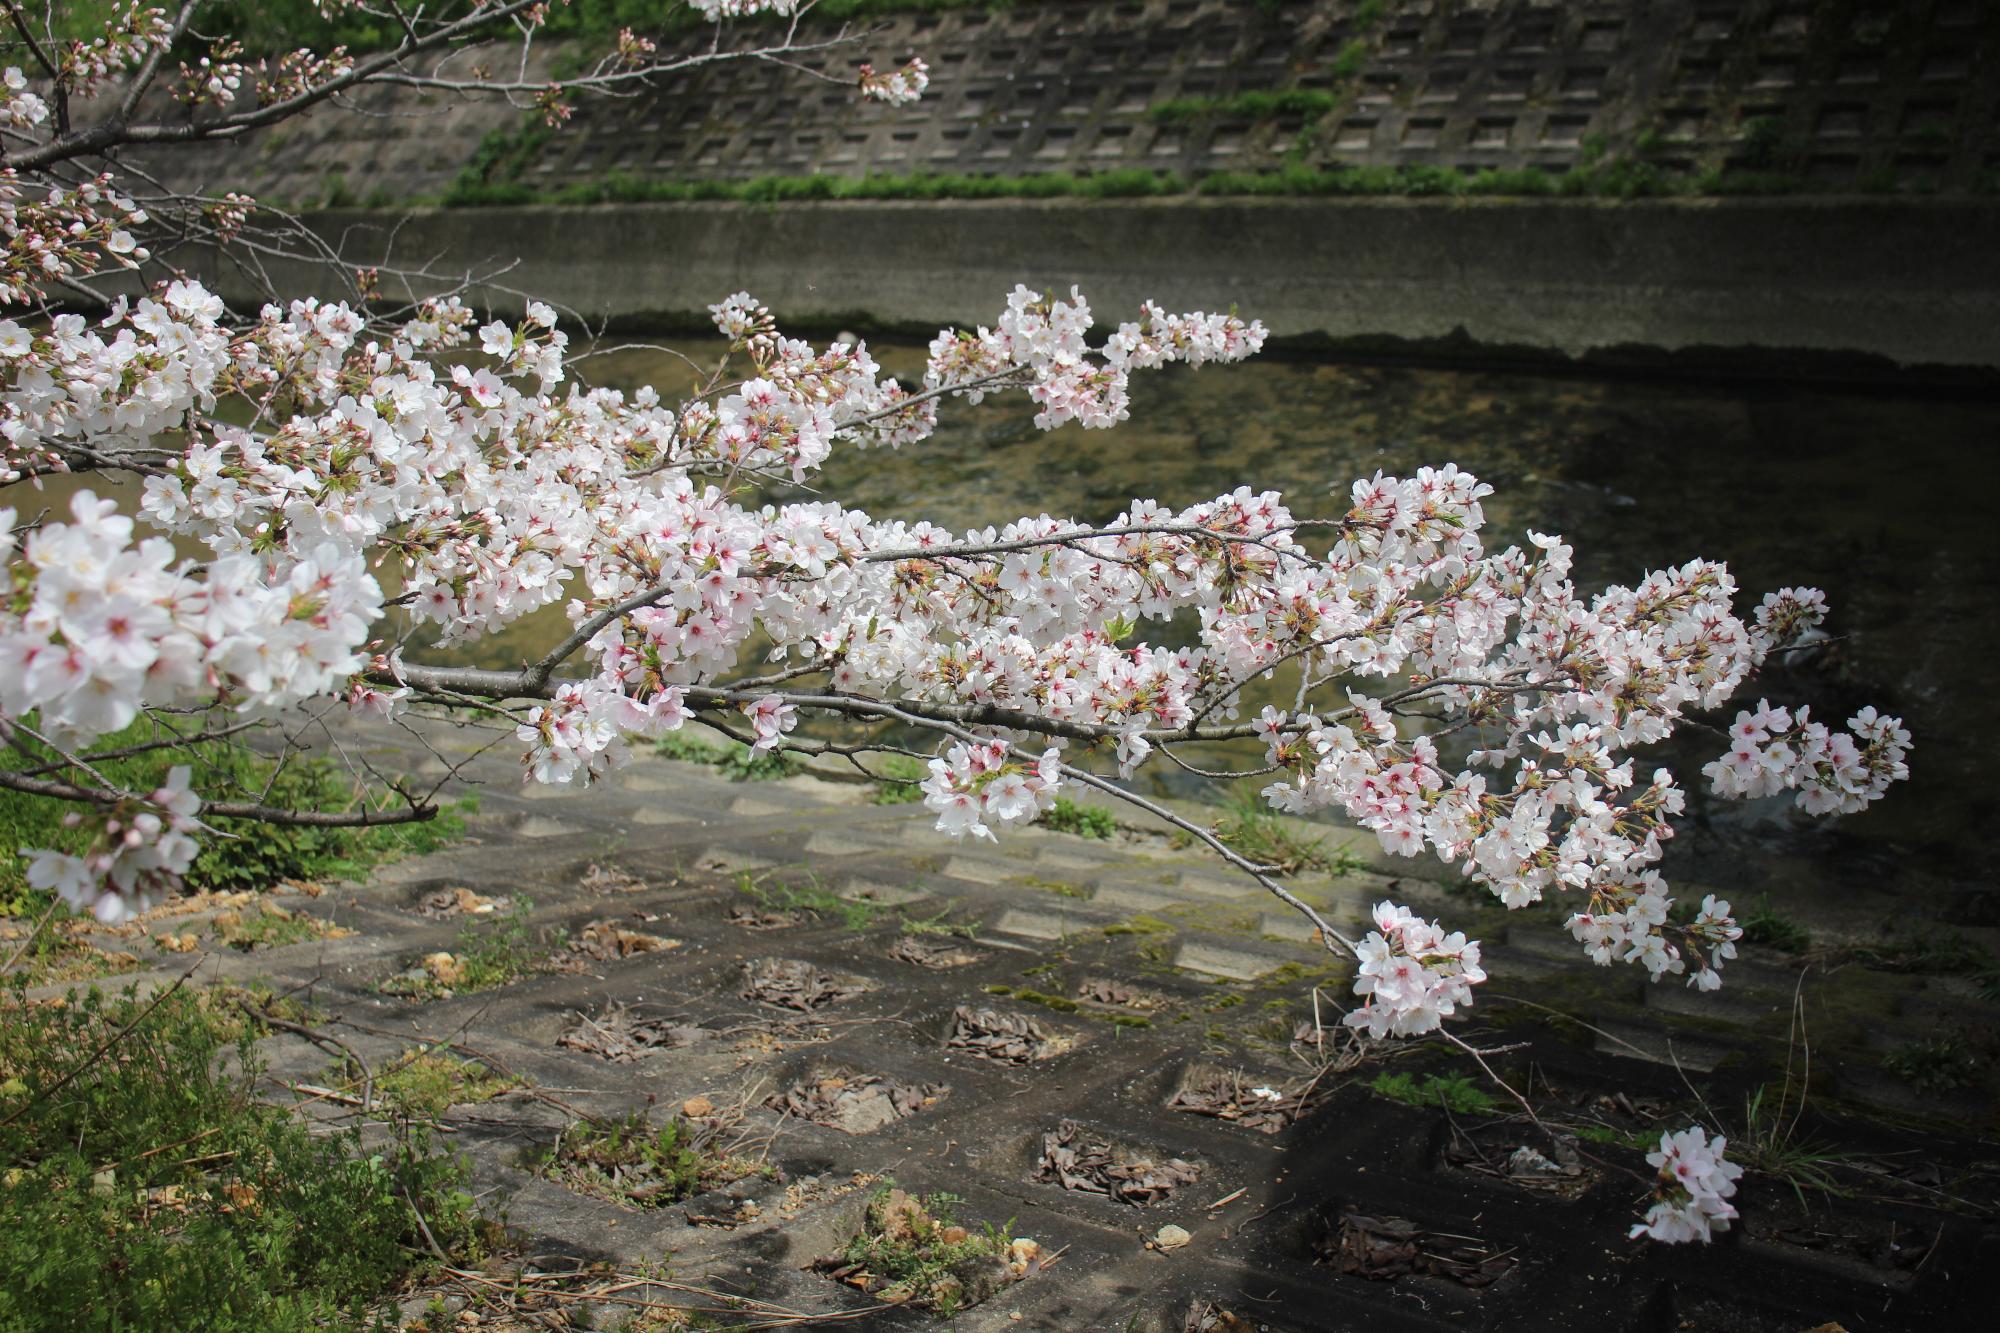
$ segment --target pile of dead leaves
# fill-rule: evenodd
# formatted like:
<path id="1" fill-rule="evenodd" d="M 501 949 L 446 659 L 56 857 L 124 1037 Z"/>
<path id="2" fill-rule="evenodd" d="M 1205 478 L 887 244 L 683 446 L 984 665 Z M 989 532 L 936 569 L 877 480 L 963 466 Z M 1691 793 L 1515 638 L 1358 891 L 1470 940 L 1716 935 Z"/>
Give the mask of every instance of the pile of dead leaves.
<path id="1" fill-rule="evenodd" d="M 601 893 L 628 893 L 642 891 L 650 887 L 645 881 L 614 867 L 602 867 L 594 863 L 589 865 L 578 886 L 585 891 Z"/>
<path id="2" fill-rule="evenodd" d="M 1160 1160 L 1126 1150 L 1089 1134 L 1076 1122 L 1064 1120 L 1055 1132 L 1045 1134 L 1036 1178 L 1054 1181 L 1066 1189 L 1101 1194 L 1137 1206 L 1158 1202 L 1182 1185 L 1195 1183 L 1200 1177 L 1200 1167 L 1179 1158 Z"/>
<path id="3" fill-rule="evenodd" d="M 803 1120 L 835 1128 L 852 1135 L 865 1134 L 930 1107 L 947 1095 L 950 1088 L 941 1084 L 903 1084 L 876 1074 L 858 1074 L 846 1071 L 828 1071 L 800 1082 L 783 1093 L 767 1099 L 764 1106 Z"/>
<path id="4" fill-rule="evenodd" d="M 479 894 L 468 888 L 456 887 L 436 890 L 419 899 L 416 909 L 421 916 L 434 918 L 462 915 L 483 915 L 495 913 L 499 908 L 499 901 L 494 898 Z"/>
<path id="5" fill-rule="evenodd" d="M 612 1000 L 595 1016 L 573 1011 L 569 1024 L 556 1041 L 559 1046 L 588 1053 L 614 1063 L 633 1062 L 656 1049 L 674 1049 L 693 1045 L 714 1035 L 705 1029 L 666 1018 L 635 1017 L 629 1006 Z"/>
<path id="6" fill-rule="evenodd" d="M 932 970 L 943 970 L 967 965 L 979 961 L 985 956 L 983 952 L 946 939 L 903 935 L 888 950 L 889 958 Z"/>
<path id="7" fill-rule="evenodd" d="M 1034 1019 L 989 1008 L 958 1006 L 953 1012 L 951 1029 L 944 1043 L 947 1048 L 965 1050 L 983 1058 L 1003 1063 L 1024 1064 L 1050 1059 L 1069 1051 L 1075 1043 L 1073 1038 L 1050 1031 Z"/>
<path id="8" fill-rule="evenodd" d="M 1324 1235 L 1315 1245 L 1315 1258 L 1344 1272 L 1383 1282 L 1411 1274 L 1426 1274 L 1447 1278 L 1468 1287 L 1484 1287 L 1500 1279 L 1515 1266 L 1512 1249 L 1498 1249 L 1478 1239 L 1427 1231 L 1409 1219 L 1389 1217 L 1379 1218 L 1349 1212 L 1342 1215 L 1337 1228 Z"/>
<path id="9" fill-rule="evenodd" d="M 775 1007 L 807 1013 L 866 992 L 865 986 L 819 970 L 812 963 L 802 960 L 768 958 L 744 962 L 742 997 Z"/>
<path id="10" fill-rule="evenodd" d="M 1182 1333 L 1257 1333 L 1258 1326 L 1243 1318 L 1206 1300 L 1197 1300 L 1191 1308 L 1184 1322 Z"/>
<path id="11" fill-rule="evenodd" d="M 680 947 L 679 941 L 629 928 L 615 920 L 606 918 L 589 921 L 567 940 L 565 947 L 550 960 L 550 968 L 556 972 L 586 972 L 592 964 L 619 960 L 643 953 Z M 648 914 L 646 920 L 658 919 Z"/>
<path id="12" fill-rule="evenodd" d="M 1302 1117 L 1315 1100 L 1311 1086 L 1302 1089 L 1254 1084 L 1236 1072 L 1218 1072 L 1193 1082 L 1174 1093 L 1166 1105 L 1172 1110 L 1216 1118 L 1267 1134 L 1276 1134 Z"/>

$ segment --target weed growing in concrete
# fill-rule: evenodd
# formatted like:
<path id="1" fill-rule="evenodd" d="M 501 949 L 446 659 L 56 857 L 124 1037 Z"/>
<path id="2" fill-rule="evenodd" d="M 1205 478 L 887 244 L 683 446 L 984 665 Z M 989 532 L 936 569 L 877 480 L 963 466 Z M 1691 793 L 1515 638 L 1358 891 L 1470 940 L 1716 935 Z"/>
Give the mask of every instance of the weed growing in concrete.
<path id="1" fill-rule="evenodd" d="M 890 1303 L 911 1304 L 948 1317 L 983 1300 L 1038 1265 L 1039 1248 L 1034 1242 L 1013 1237 L 1011 1221 L 996 1227 L 988 1223 L 976 1231 L 955 1222 L 953 1207 L 964 1200 L 942 1193 L 919 1197 L 885 1184 L 868 1202 L 863 1230 L 839 1253 L 816 1261 L 815 1268 Z"/>
<path id="2" fill-rule="evenodd" d="M 711 765 L 734 781 L 765 781 L 786 778 L 803 771 L 803 767 L 795 757 L 779 752 L 755 752 L 749 747 L 733 741 L 718 745 L 681 730 L 661 737 L 654 742 L 655 751 L 662 757 L 678 761 Z"/>
<path id="3" fill-rule="evenodd" d="M 523 895 L 514 895 L 506 910 L 462 928 L 455 953 L 461 980 L 456 990 L 475 991 L 505 985 L 532 969 L 536 961 L 532 929 L 527 921 L 534 907 L 532 900 Z"/>
<path id="4" fill-rule="evenodd" d="M 927 775 L 927 766 L 923 761 L 907 755 L 891 754 L 882 757 L 878 767 L 876 780 L 872 785 L 870 801 L 878 806 L 919 802 L 923 795 L 919 785 Z"/>
<path id="5" fill-rule="evenodd" d="M 1269 809 L 1253 794 L 1239 795 L 1215 825 L 1215 834 L 1221 841 L 1250 860 L 1275 868 L 1277 874 L 1291 874 L 1305 871 L 1324 872 L 1336 877 L 1352 873 L 1361 867 L 1361 862 L 1343 847 L 1328 850 L 1325 838 L 1295 833 L 1284 819 Z"/>
<path id="6" fill-rule="evenodd" d="M 428 954 L 412 967 L 379 983 L 378 989 L 384 993 L 428 1000 L 503 986 L 539 968 L 543 962 L 529 919 L 534 903 L 524 895 L 514 895 L 506 910 L 467 923 L 461 928 L 454 950 Z"/>
<path id="7" fill-rule="evenodd" d="M 1106 840 L 1115 836 L 1117 826 L 1112 813 L 1105 808 L 1080 804 L 1059 795 L 1051 808 L 1043 814 L 1039 822 L 1045 827 L 1057 832 L 1067 833 L 1086 838 Z"/>
<path id="8" fill-rule="evenodd" d="M 1342 99 L 1328 92 L 1309 89 L 1287 89 L 1274 91 L 1250 90 L 1227 96 L 1199 96 L 1179 98 L 1152 105 L 1147 114 L 1153 120 L 1164 125 L 1185 126 L 1204 119 L 1218 118 L 1264 120 L 1286 117 L 1317 119 L 1338 107 Z M 1361 42 L 1362 53 L 1365 60 L 1366 42 Z"/>
<path id="9" fill-rule="evenodd" d="M 322 919 L 306 913 L 293 913 L 273 903 L 265 903 L 246 912 L 223 912 L 212 920 L 211 927 L 220 941 L 229 947 L 245 952 L 288 945 L 348 933 Z"/>
<path id="10" fill-rule="evenodd" d="M 754 876 L 747 872 L 740 872 L 737 879 L 737 890 L 749 897 L 767 912 L 806 914 L 818 919 L 837 919 L 849 930 L 863 930 L 873 924 L 878 905 L 870 902 L 843 898 L 824 888 L 809 875 L 803 884 Z"/>
<path id="11" fill-rule="evenodd" d="M 641 1207 L 657 1207 L 684 1200 L 707 1189 L 756 1173 L 772 1174 L 770 1166 L 732 1153 L 720 1143 L 723 1131 L 716 1122 L 697 1123 L 679 1115 L 656 1126 L 640 1111 L 623 1120 L 594 1125 L 583 1121 L 569 1127 L 552 1147 L 530 1160 L 534 1170 L 576 1192 Z"/>
<path id="12" fill-rule="evenodd" d="M 1468 1076 L 1460 1074 L 1418 1076 L 1406 1073 L 1383 1072 L 1367 1086 L 1374 1092 L 1391 1100 L 1418 1107 L 1442 1107 L 1456 1114 L 1489 1114 L 1502 1108 L 1499 1100 L 1474 1083 Z"/>
<path id="13" fill-rule="evenodd" d="M 1908 1081 L 1921 1093 L 1947 1093 L 1970 1087 L 1978 1081 L 1981 1065 L 1962 1037 L 1951 1034 L 1900 1045 L 1883 1060 L 1883 1069 Z"/>
<path id="14" fill-rule="evenodd" d="M 1805 927 L 1775 911 L 1767 899 L 1761 899 L 1753 912 L 1740 919 L 1743 942 L 1794 954 L 1804 953 L 1811 945 L 1811 935 Z"/>
<path id="15" fill-rule="evenodd" d="M 975 920 L 961 921 L 949 921 L 950 908 L 932 917 L 916 917 L 906 916 L 902 917 L 901 934 L 918 936 L 950 936 L 971 940 L 976 938 L 979 922 Z"/>
<path id="16" fill-rule="evenodd" d="M 1828 1194 L 1842 1192 L 1831 1172 L 1833 1167 L 1849 1156 L 1824 1143 L 1801 1136 L 1798 1125 L 1804 1109 L 1803 1092 L 1796 1103 L 1791 1100 L 1792 1086 L 1789 1076 L 1773 1101 L 1768 1085 L 1760 1085 L 1745 1101 L 1742 1131 L 1730 1137 L 1733 1156 L 1745 1167 L 1788 1183 L 1803 1205 L 1807 1187 Z"/>

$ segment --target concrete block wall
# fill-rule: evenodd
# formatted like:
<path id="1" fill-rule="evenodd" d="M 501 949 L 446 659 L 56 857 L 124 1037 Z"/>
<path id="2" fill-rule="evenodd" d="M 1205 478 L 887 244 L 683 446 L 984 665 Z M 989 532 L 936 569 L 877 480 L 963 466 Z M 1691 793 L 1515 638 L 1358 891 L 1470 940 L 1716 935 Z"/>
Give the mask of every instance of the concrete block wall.
<path id="1" fill-rule="evenodd" d="M 1010 177 L 1139 168 L 1191 176 L 1285 166 L 1434 165 L 1467 170 L 1532 167 L 1559 173 L 1607 156 L 1639 156 L 1668 172 L 1741 169 L 1779 172 L 1821 192 L 1982 192 L 2000 183 L 2000 5 L 1986 0 L 1392 0 L 1370 7 L 1353 0 L 1020 0 L 1011 6 L 899 15 L 850 28 L 852 41 L 784 64 L 757 60 L 708 64 L 632 98 L 580 102 L 573 122 L 530 154 L 519 179 L 550 191 L 617 173 L 674 181 L 739 180 L 765 175 L 943 172 Z M 178 154 L 174 171 L 293 202 L 343 197 L 406 200 L 440 193 L 491 135 L 521 127 L 524 113 L 499 101 L 457 102 L 414 90 L 375 89 L 352 111 L 330 110 L 236 144 Z M 1210 114 L 1170 125 L 1150 114 L 1161 102 L 1290 89 L 1317 90 L 1335 99 L 1325 115 L 1252 117 Z M 851 84 L 859 60 L 890 66 L 918 53 L 932 64 L 932 91 L 919 105 L 898 109 L 858 101 Z M 771 29 L 727 28 L 724 45 L 770 40 Z M 834 27 L 806 25 L 808 42 L 837 35 Z"/>

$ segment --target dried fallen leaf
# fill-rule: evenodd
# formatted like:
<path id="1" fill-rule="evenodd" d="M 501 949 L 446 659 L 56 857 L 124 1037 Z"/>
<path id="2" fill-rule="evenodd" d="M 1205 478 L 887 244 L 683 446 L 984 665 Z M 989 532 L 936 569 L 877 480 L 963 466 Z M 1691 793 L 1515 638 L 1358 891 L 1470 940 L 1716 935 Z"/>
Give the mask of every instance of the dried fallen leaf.
<path id="1" fill-rule="evenodd" d="M 1177 1157 L 1161 1161 L 1088 1135 L 1077 1122 L 1064 1120 L 1055 1132 L 1045 1134 L 1037 1178 L 1056 1182 L 1066 1189 L 1099 1194 L 1140 1206 L 1162 1200 L 1180 1186 L 1198 1181 L 1202 1168 Z"/>
<path id="2" fill-rule="evenodd" d="M 1050 1031 L 1034 1019 L 989 1008 L 976 1009 L 960 1005 L 954 1010 L 951 1028 L 945 1042 L 947 1048 L 966 1050 L 980 1057 L 1005 1063 L 1024 1064 L 1050 1059 L 1067 1052 L 1074 1046 L 1074 1038 Z"/>
<path id="3" fill-rule="evenodd" d="M 852 1135 L 866 1134 L 931 1106 L 948 1094 L 950 1088 L 942 1084 L 906 1085 L 878 1075 L 846 1073 L 811 1077 L 766 1100 L 765 1106 L 797 1118 L 835 1128 Z"/>
<path id="4" fill-rule="evenodd" d="M 787 959 L 759 959 L 742 964 L 744 983 L 741 993 L 744 997 L 776 1007 L 809 1012 L 865 992 L 865 986 L 820 970 L 808 961 Z"/>

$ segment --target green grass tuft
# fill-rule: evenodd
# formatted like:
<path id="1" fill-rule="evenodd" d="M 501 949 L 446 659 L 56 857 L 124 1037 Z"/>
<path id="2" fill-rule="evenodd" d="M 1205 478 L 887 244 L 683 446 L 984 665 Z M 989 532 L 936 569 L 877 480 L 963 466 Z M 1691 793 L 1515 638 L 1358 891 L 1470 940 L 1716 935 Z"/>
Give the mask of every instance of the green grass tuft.
<path id="1" fill-rule="evenodd" d="M 1427 1074 L 1420 1078 L 1412 1074 L 1383 1072 L 1368 1085 L 1371 1091 L 1392 1100 L 1416 1107 L 1442 1107 L 1456 1114 L 1488 1114 L 1501 1109 L 1501 1102 L 1462 1074 L 1439 1075 Z"/>

